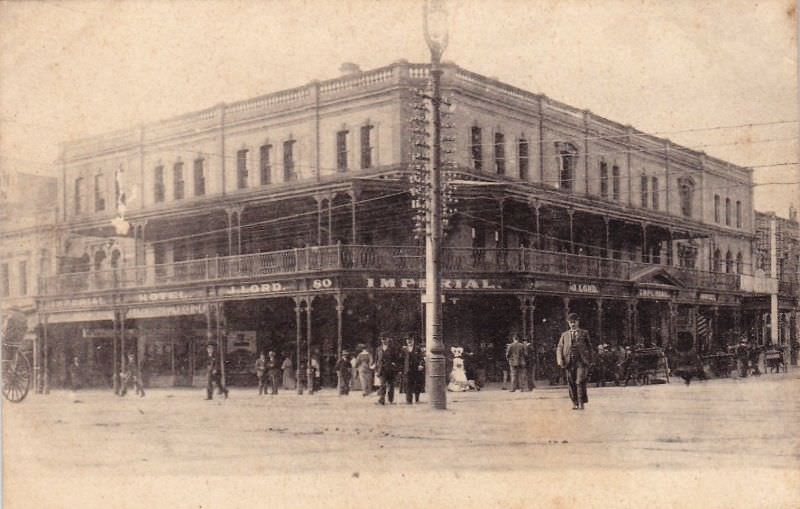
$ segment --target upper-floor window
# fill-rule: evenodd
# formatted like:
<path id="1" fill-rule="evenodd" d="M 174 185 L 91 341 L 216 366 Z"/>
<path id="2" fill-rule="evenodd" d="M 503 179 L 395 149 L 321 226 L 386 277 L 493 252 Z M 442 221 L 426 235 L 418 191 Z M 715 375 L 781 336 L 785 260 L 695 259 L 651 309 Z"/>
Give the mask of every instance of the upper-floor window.
<path id="1" fill-rule="evenodd" d="M 184 191 L 185 185 L 184 181 L 183 162 L 176 162 L 173 166 L 173 198 L 176 200 L 180 200 L 184 198 Z"/>
<path id="2" fill-rule="evenodd" d="M 10 294 L 10 280 L 9 267 L 8 263 L 3 263 L 0 267 L 0 295 L 7 298 Z"/>
<path id="3" fill-rule="evenodd" d="M 505 141 L 504 134 L 500 132 L 496 132 L 494 136 L 494 149 L 495 171 L 498 175 L 505 175 Z"/>
<path id="4" fill-rule="evenodd" d="M 731 252 L 731 251 L 728 250 L 725 257 L 725 273 L 729 273 L 733 272 L 734 268 L 733 256 Z"/>
<path id="5" fill-rule="evenodd" d="M 339 130 L 336 135 L 336 147 L 337 167 L 337 171 L 344 172 L 348 170 L 348 149 L 347 145 L 348 137 L 348 130 Z"/>
<path id="6" fill-rule="evenodd" d="M 163 202 L 165 197 L 164 174 L 164 169 L 163 165 L 159 165 L 155 168 L 154 175 L 154 200 L 156 203 Z"/>
<path id="7" fill-rule="evenodd" d="M 600 161 L 600 196 L 605 199 L 609 198 L 608 197 L 608 182 L 609 178 L 608 171 L 608 164 L 604 161 Z"/>
<path id="8" fill-rule="evenodd" d="M 741 229 L 742 225 L 742 210 L 741 201 L 737 200 L 735 205 L 736 207 L 736 212 L 735 210 L 736 218 L 736 227 Z"/>
<path id="9" fill-rule="evenodd" d="M 24 296 L 28 294 L 28 280 L 27 265 L 27 261 L 20 261 L 18 265 L 19 277 L 19 295 Z"/>
<path id="10" fill-rule="evenodd" d="M 713 252 L 713 256 L 712 265 L 713 265 L 712 270 L 717 272 L 721 272 L 721 253 L 719 249 L 717 249 Z"/>
<path id="11" fill-rule="evenodd" d="M 295 171 L 294 151 L 294 147 L 296 140 L 288 140 L 283 143 L 283 157 L 284 177 L 284 181 L 293 181 L 297 179 L 297 175 Z"/>
<path id="12" fill-rule="evenodd" d="M 247 165 L 248 149 L 242 149 L 237 152 L 237 189 L 244 189 L 248 187 L 248 170 Z"/>
<path id="13" fill-rule="evenodd" d="M 679 189 L 681 212 L 686 217 L 692 217 L 692 206 L 694 190 L 694 181 L 690 178 L 681 178 L 679 181 Z"/>
<path id="14" fill-rule="evenodd" d="M 84 200 L 84 181 L 83 177 L 79 177 L 75 179 L 74 188 L 74 209 L 76 215 L 82 213 L 82 208 Z"/>
<path id="15" fill-rule="evenodd" d="M 725 225 L 730 227 L 731 223 L 731 202 L 730 198 L 726 198 L 725 203 Z"/>
<path id="16" fill-rule="evenodd" d="M 126 205 L 126 198 L 123 187 L 124 187 L 124 171 L 121 167 L 115 171 L 114 180 L 114 187 L 115 207 L 119 210 Z"/>
<path id="17" fill-rule="evenodd" d="M 714 197 L 714 220 L 716 223 L 720 223 L 721 215 L 721 200 L 720 196 L 715 194 Z"/>
<path id="18" fill-rule="evenodd" d="M 193 169 L 194 173 L 194 192 L 195 196 L 203 196 L 206 191 L 206 183 L 204 167 L 204 158 L 198 158 L 194 160 L 194 165 Z"/>
<path id="19" fill-rule="evenodd" d="M 105 178 L 103 174 L 97 174 L 94 178 L 94 192 L 95 212 L 104 211 L 106 206 L 105 197 Z"/>
<path id="20" fill-rule="evenodd" d="M 374 130 L 374 126 L 370 125 L 365 125 L 360 127 L 360 139 L 361 161 L 361 168 L 366 169 L 371 168 L 373 164 L 373 147 L 372 138 Z"/>
<path id="21" fill-rule="evenodd" d="M 659 198 L 658 177 L 653 176 L 651 179 L 651 191 L 652 207 L 655 211 L 659 209 Z"/>
<path id="22" fill-rule="evenodd" d="M 470 133 L 470 149 L 472 168 L 477 171 L 481 171 L 483 159 L 482 152 L 482 129 L 477 126 L 472 126 Z"/>
<path id="23" fill-rule="evenodd" d="M 679 266 L 686 268 L 695 268 L 698 251 L 697 247 L 691 241 L 688 243 L 680 243 L 678 246 L 678 250 Z"/>
<path id="24" fill-rule="evenodd" d="M 524 137 L 519 139 L 518 144 L 518 160 L 519 178 L 523 180 L 527 180 L 529 171 L 529 145 L 527 140 Z"/>
<path id="25" fill-rule="evenodd" d="M 736 271 L 739 275 L 743 273 L 743 257 L 741 252 L 738 252 L 736 258 Z"/>
<path id="26" fill-rule="evenodd" d="M 259 164 L 260 176 L 260 184 L 263 185 L 271 184 L 271 155 L 272 145 L 268 144 L 265 144 L 260 147 L 259 151 L 260 160 Z"/>
<path id="27" fill-rule="evenodd" d="M 572 143 L 556 142 L 556 150 L 558 155 L 559 171 L 559 188 L 570 192 L 574 190 L 575 170 L 578 152 L 576 147 Z"/>
<path id="28" fill-rule="evenodd" d="M 621 193 L 620 176 L 620 168 L 616 165 L 612 165 L 612 199 L 615 201 L 620 201 L 621 197 Z"/>
<path id="29" fill-rule="evenodd" d="M 649 199 L 648 190 L 648 178 L 645 174 L 640 177 L 641 201 L 641 207 L 647 207 Z"/>

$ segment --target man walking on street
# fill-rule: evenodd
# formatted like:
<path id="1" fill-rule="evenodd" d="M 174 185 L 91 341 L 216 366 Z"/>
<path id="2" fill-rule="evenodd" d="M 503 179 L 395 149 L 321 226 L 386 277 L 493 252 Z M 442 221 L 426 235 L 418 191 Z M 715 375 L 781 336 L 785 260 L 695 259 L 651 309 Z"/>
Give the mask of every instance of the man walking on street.
<path id="1" fill-rule="evenodd" d="M 396 382 L 396 376 L 398 369 L 398 354 L 391 345 L 388 337 L 384 336 L 381 339 L 381 345 L 376 354 L 376 361 L 375 370 L 381 381 L 379 392 L 379 404 L 385 405 L 385 399 L 388 391 L 388 399 L 390 404 L 394 404 L 394 394 Z"/>
<path id="2" fill-rule="evenodd" d="M 525 347 L 521 342 L 520 344 L 518 335 L 515 332 L 512 336 L 512 342 L 508 347 L 506 355 L 510 370 L 512 389 L 511 387 L 511 392 L 515 392 L 517 390 L 523 390 L 522 383 L 526 364 L 525 363 Z"/>
<path id="3" fill-rule="evenodd" d="M 587 331 L 579 328 L 579 319 L 577 313 L 568 313 L 567 320 L 569 329 L 561 335 L 556 351 L 557 363 L 560 368 L 565 369 L 569 390 L 570 397 L 573 403 L 573 409 L 584 409 L 584 404 L 588 402 L 587 387 L 588 370 L 592 360 L 592 349 Z"/>
<path id="4" fill-rule="evenodd" d="M 269 390 L 271 395 L 277 395 L 279 384 L 281 377 L 281 364 L 278 359 L 275 351 L 269 351 L 266 363 L 266 372 L 269 385 Z M 266 394 L 266 387 L 265 392 Z"/>
<path id="5" fill-rule="evenodd" d="M 409 335 L 406 341 L 406 345 L 403 350 L 403 372 L 406 401 L 407 404 L 412 404 L 412 400 L 419 403 L 419 398 L 424 382 L 424 357 L 419 350 L 417 346 L 413 335 Z"/>
<path id="6" fill-rule="evenodd" d="M 228 396 L 228 389 L 222 384 L 222 375 L 220 359 L 216 352 L 216 345 L 213 343 L 208 343 L 207 348 L 207 395 L 206 400 L 210 400 L 213 399 L 213 390 L 215 384 L 220 392 L 227 400 Z"/>

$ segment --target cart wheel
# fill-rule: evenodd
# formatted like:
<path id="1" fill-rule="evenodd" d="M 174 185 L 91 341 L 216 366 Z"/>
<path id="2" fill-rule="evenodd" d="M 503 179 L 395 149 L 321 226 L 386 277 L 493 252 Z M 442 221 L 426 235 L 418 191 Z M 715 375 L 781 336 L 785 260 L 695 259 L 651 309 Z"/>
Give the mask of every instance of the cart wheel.
<path id="1" fill-rule="evenodd" d="M 15 352 L 14 358 L 7 361 L 3 361 L 2 380 L 3 383 L 2 388 L 3 395 L 8 401 L 16 403 L 20 402 L 27 396 L 32 379 L 30 362 L 25 355 L 19 352 Z"/>

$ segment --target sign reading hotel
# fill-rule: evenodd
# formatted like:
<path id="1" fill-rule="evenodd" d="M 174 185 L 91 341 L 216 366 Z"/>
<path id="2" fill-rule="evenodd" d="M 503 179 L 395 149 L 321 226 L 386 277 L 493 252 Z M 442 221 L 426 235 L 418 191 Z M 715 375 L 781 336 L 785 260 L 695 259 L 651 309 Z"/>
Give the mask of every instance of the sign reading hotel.
<path id="1" fill-rule="evenodd" d="M 392 289 L 394 288 L 407 289 L 424 289 L 427 281 L 423 278 L 372 278 L 368 277 L 366 280 L 366 288 Z M 501 289 L 502 285 L 497 281 L 486 279 L 448 278 L 443 278 L 441 282 L 442 289 L 460 290 Z"/>
<path id="2" fill-rule="evenodd" d="M 140 293 L 123 296 L 124 302 L 147 303 L 155 303 L 167 301 L 183 301 L 191 299 L 201 298 L 205 298 L 205 291 L 177 290 L 172 291 L 161 291 Z"/>

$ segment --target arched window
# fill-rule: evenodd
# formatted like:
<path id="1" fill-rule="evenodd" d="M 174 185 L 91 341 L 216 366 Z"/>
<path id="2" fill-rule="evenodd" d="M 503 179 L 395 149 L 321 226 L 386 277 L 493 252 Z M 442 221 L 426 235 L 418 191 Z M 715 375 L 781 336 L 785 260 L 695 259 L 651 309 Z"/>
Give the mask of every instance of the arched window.
<path id="1" fill-rule="evenodd" d="M 570 192 L 574 190 L 575 168 L 577 162 L 578 152 L 576 146 L 570 143 L 562 142 L 556 142 L 556 151 L 558 156 L 559 168 L 559 188 Z"/>
<path id="2" fill-rule="evenodd" d="M 733 263 L 733 258 L 732 254 L 730 250 L 728 250 L 726 254 L 725 261 L 725 272 L 728 273 L 732 273 L 734 268 Z"/>
<path id="3" fill-rule="evenodd" d="M 714 220 L 716 223 L 720 223 L 720 215 L 721 199 L 719 195 L 714 195 Z"/>
<path id="4" fill-rule="evenodd" d="M 679 180 L 679 187 L 681 211 L 685 217 L 692 217 L 692 205 L 695 186 L 693 179 L 689 177 L 685 177 L 680 179 Z"/>
<path id="5" fill-rule="evenodd" d="M 719 249 L 716 249 L 713 254 L 713 265 L 712 270 L 718 272 L 722 271 L 721 270 L 721 254 Z"/>
<path id="6" fill-rule="evenodd" d="M 102 250 L 99 250 L 95 253 L 94 258 L 94 270 L 97 271 L 101 270 L 102 268 L 103 263 L 106 257 L 106 253 Z"/>
<path id="7" fill-rule="evenodd" d="M 743 273 L 743 257 L 741 252 L 739 252 L 736 257 L 736 273 L 741 274 Z"/>

